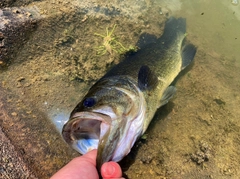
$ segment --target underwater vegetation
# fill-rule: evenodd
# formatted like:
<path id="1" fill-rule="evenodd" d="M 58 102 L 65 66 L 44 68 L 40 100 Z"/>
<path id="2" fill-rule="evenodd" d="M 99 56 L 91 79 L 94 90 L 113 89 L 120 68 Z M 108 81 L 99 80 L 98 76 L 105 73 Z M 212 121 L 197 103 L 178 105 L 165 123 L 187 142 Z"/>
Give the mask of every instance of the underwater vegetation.
<path id="1" fill-rule="evenodd" d="M 116 27 L 116 23 L 110 32 L 108 29 L 108 27 L 106 27 L 106 35 L 103 35 L 98 33 L 94 33 L 94 35 L 101 37 L 103 40 L 102 45 L 96 47 L 97 53 L 97 55 L 101 56 L 106 54 L 107 51 L 111 56 L 113 53 L 113 52 L 121 54 L 123 54 L 130 51 L 137 51 L 137 47 L 133 46 L 130 45 L 129 48 L 126 48 L 123 44 L 118 41 L 116 36 L 113 36 L 113 33 Z"/>

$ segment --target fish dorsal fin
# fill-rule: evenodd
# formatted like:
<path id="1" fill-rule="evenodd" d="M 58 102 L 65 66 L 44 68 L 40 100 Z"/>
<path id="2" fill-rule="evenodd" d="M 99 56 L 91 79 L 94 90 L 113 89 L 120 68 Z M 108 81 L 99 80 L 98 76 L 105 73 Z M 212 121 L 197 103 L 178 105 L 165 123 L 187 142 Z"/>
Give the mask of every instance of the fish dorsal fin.
<path id="1" fill-rule="evenodd" d="M 168 87 L 167 87 L 162 96 L 162 98 L 161 98 L 159 107 L 160 107 L 168 103 L 169 100 L 173 97 L 176 92 L 176 88 L 174 86 L 170 86 Z"/>
<path id="2" fill-rule="evenodd" d="M 149 90 L 155 87 L 158 83 L 158 79 L 154 72 L 152 71 L 151 70 L 148 66 L 144 65 L 143 65 L 140 69 L 138 73 L 138 86 L 142 91 Z"/>

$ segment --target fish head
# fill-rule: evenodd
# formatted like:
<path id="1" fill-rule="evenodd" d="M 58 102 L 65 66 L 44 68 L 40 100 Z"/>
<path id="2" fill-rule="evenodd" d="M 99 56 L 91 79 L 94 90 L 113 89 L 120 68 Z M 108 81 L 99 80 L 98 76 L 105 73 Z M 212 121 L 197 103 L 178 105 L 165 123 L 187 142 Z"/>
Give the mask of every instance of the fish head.
<path id="1" fill-rule="evenodd" d="M 97 84 L 90 89 L 88 93 L 76 107 L 70 115 L 70 119 L 64 126 L 62 132 L 63 137 L 67 143 L 71 145 L 74 149 L 83 154 L 94 149 L 98 149 L 97 160 L 97 166 L 99 169 L 104 162 L 110 161 L 120 161 L 123 157 L 129 153 L 131 148 L 137 139 L 142 134 L 143 124 L 143 120 L 145 112 L 145 101 L 143 96 L 136 86 L 131 83 L 131 86 L 122 84 L 122 86 L 118 83 L 113 86 L 112 82 L 109 84 L 101 85 Z"/>

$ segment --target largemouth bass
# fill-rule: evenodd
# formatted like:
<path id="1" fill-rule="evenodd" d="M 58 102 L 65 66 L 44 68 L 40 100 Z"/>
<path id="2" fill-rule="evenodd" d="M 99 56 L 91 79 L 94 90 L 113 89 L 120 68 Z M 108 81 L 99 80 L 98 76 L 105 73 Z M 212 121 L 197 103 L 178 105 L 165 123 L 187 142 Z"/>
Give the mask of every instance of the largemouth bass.
<path id="1" fill-rule="evenodd" d="M 70 119 L 64 126 L 62 132 L 63 137 L 67 143 L 80 153 L 84 154 L 93 149 L 98 149 L 97 156 L 97 167 L 99 170 L 103 163 L 111 160 L 117 162 L 127 155 L 138 138 L 145 132 L 157 109 L 168 102 L 174 94 L 176 90 L 171 84 L 175 78 L 185 67 L 191 63 L 196 53 L 196 49 L 194 45 L 185 43 L 186 29 L 186 21 L 182 18 L 177 19 L 173 17 L 166 21 L 163 35 L 155 41 L 147 45 L 134 54 L 127 57 L 107 73 L 92 86 L 86 95 L 70 114 Z"/>

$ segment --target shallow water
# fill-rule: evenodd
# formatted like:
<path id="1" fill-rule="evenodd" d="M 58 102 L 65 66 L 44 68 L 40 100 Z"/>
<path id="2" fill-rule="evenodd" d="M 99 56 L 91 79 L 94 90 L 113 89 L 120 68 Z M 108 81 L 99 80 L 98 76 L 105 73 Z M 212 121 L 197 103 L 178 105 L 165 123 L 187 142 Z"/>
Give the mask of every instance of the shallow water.
<path id="1" fill-rule="evenodd" d="M 38 25 L 38 29 L 34 32 L 8 68 L 0 73 L 1 86 L 6 94 L 6 102 L 11 113 L 21 120 L 5 121 L 2 125 L 17 148 L 23 148 L 25 160 L 30 162 L 40 178 L 47 178 L 77 154 L 64 143 L 59 133 L 61 127 L 71 111 L 94 82 L 100 77 L 113 65 L 118 63 L 121 58 L 119 54 L 107 52 L 103 55 L 98 55 L 97 50 L 103 39 L 93 33 L 106 34 L 106 26 L 111 30 L 116 23 L 116 28 L 113 33 L 122 44 L 127 47 L 136 43 L 141 33 L 145 32 L 160 36 L 164 27 L 164 22 L 169 16 L 184 17 L 187 21 L 187 39 L 198 48 L 194 63 L 179 78 L 176 84 L 178 90 L 174 98 L 157 112 L 146 134 L 146 138 L 137 142 L 131 153 L 120 163 L 126 175 L 131 178 L 237 178 L 240 174 L 240 151 L 240 127 L 239 114 L 240 98 L 239 94 L 240 80 L 240 50 L 240 5 L 233 5 L 230 1 L 208 0 L 196 1 L 181 1 L 177 0 L 161 1 L 143 1 L 113 1 L 109 2 L 89 1 L 82 2 L 78 1 L 52 1 L 48 4 L 44 1 L 30 3 L 28 7 L 34 5 L 38 7 L 41 14 L 45 16 Z M 21 138 L 21 142 L 17 142 L 19 133 L 15 133 L 17 129 L 24 134 Z M 10 122 L 18 124 L 18 128 L 9 127 Z M 51 123 L 59 124 L 56 130 Z"/>

